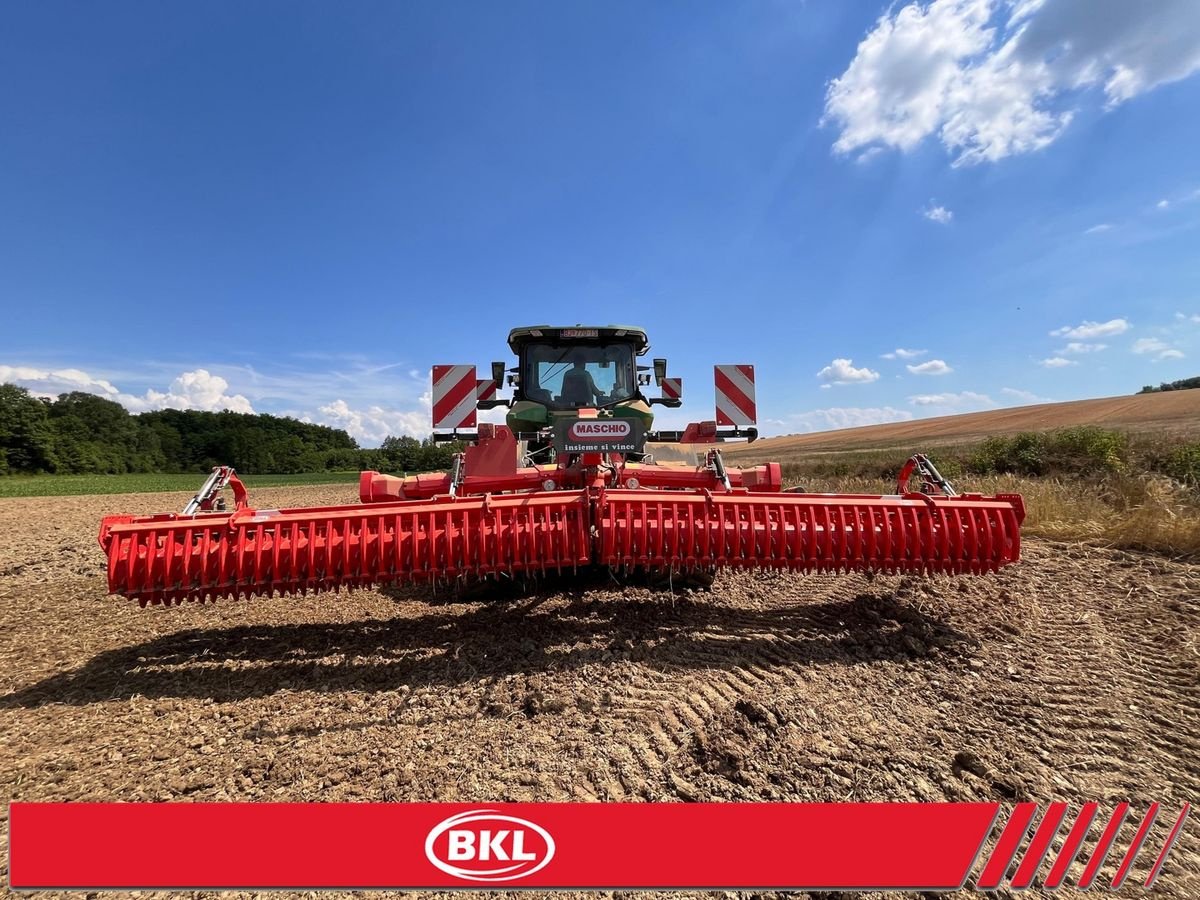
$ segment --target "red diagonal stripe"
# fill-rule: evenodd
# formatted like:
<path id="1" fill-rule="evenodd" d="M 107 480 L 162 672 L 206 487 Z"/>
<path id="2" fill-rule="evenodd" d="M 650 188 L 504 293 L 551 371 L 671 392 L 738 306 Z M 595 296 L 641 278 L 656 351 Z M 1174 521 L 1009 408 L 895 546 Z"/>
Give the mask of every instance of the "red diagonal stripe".
<path id="1" fill-rule="evenodd" d="M 490 379 L 477 379 L 476 384 L 477 392 L 477 398 L 481 400 L 490 399 L 494 398 L 496 394 L 496 385 L 494 381 Z"/>
<path id="2" fill-rule="evenodd" d="M 446 389 L 445 393 L 439 398 L 433 409 L 433 418 L 436 423 L 440 421 L 451 412 L 467 397 L 473 394 L 476 389 L 476 380 L 473 373 L 468 369 L 465 377 Z"/>
<path id="3" fill-rule="evenodd" d="M 993 889 L 998 887 L 1027 831 L 1031 821 L 1037 810 L 1037 803 L 1020 803 L 1015 806 L 1005 827 L 977 883 L 979 889 Z"/>
<path id="4" fill-rule="evenodd" d="M 1128 802 L 1121 802 L 1116 808 L 1102 834 L 1077 885 L 1081 889 L 1087 889 L 1102 865 L 1113 841 L 1127 814 L 1129 806 Z"/>
<path id="5" fill-rule="evenodd" d="M 1190 810 L 1190 803 L 1185 802 L 1181 811 L 1146 879 L 1145 888 L 1150 889 L 1157 878 L 1168 855 L 1179 835 Z"/>
<path id="6" fill-rule="evenodd" d="M 1028 847 L 1011 885 L 1014 889 L 1027 888 L 1031 883 L 1044 858 L 1046 853 L 1066 814 L 1067 803 L 1057 802 L 1049 805 Z"/>
<path id="7" fill-rule="evenodd" d="M 752 421 L 756 419 L 755 405 L 718 367 L 715 371 L 715 379 L 718 389 L 730 402 L 734 404 L 743 415 Z"/>
<path id="8" fill-rule="evenodd" d="M 1088 802 L 1083 805 L 1043 886 L 1049 890 L 1059 887 L 1065 875 L 1077 856 L 1097 811 L 1099 805 L 1095 802 Z"/>
<path id="9" fill-rule="evenodd" d="M 1125 856 L 1119 866 L 1112 884 L 1114 890 L 1118 888 L 1123 884 L 1142 845 L 1158 813 L 1159 803 L 1153 802 L 1148 809 Z"/>

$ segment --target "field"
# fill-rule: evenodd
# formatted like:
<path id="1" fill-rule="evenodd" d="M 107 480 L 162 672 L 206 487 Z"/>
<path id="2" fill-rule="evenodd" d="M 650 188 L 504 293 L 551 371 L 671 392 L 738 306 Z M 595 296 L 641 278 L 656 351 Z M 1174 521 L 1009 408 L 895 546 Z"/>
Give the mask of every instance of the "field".
<path id="1" fill-rule="evenodd" d="M 977 442 L 990 436 L 1085 425 L 1131 430 L 1143 435 L 1166 434 L 1200 434 L 1200 389 L 1043 404 L 855 428 L 763 439 L 734 453 L 741 459 L 778 459 L 781 454 L 799 451 L 846 451 L 903 447 L 916 451 L 935 445 Z"/>
<path id="2" fill-rule="evenodd" d="M 0 792 L 10 800 L 444 800 L 723 801 L 1054 800 L 1165 805 L 1146 846 L 1157 849 L 1182 802 L 1200 794 L 1200 567 L 1149 554 L 1043 539 L 1027 541 L 1024 561 L 992 578 L 722 575 L 710 590 L 669 594 L 598 579 L 552 585 L 523 597 L 456 596 L 424 588 L 149 609 L 105 595 L 103 559 L 93 537 L 101 514 L 176 508 L 188 494 L 0 500 Z M 1166 897 L 1200 896 L 1200 829 L 1190 822 L 1156 887 Z M 254 490 L 263 507 L 354 502 L 353 486 L 329 485 Z M 1146 850 L 1125 893 L 1149 863 Z"/>
<path id="3" fill-rule="evenodd" d="M 183 491 L 188 492 L 188 499 L 199 489 L 206 476 L 200 473 L 179 474 L 64 475 L 15 475 L 0 478 L 0 498 L 33 497 Z M 301 485 L 358 483 L 359 473 L 355 472 L 322 472 L 282 475 L 262 475 L 246 476 L 246 480 L 256 487 L 272 487 Z"/>

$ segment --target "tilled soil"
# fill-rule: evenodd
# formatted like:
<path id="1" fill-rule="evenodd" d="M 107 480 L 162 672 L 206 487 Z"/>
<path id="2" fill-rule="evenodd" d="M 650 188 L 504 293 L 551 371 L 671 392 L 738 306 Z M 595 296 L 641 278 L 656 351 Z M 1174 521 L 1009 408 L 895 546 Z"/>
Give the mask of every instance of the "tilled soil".
<path id="1" fill-rule="evenodd" d="M 149 609 L 105 595 L 103 557 L 94 539 L 101 514 L 175 509 L 187 498 L 161 494 L 0 501 L 0 791 L 10 800 L 541 801 L 858 801 L 965 800 L 1102 802 L 1102 815 L 1121 799 L 1135 802 L 1125 845 L 1148 801 L 1164 804 L 1126 891 L 1134 893 L 1184 801 L 1196 801 L 1200 784 L 1200 568 L 1152 556 L 1040 541 L 1027 541 L 1023 563 L 990 578 L 721 575 L 709 590 L 656 591 L 604 577 L 542 585 L 522 596 L 411 589 Z M 1156 885 L 1167 896 L 1200 897 L 1200 827 L 1192 819 Z M 258 491 L 260 506 L 353 502 L 345 485 Z"/>

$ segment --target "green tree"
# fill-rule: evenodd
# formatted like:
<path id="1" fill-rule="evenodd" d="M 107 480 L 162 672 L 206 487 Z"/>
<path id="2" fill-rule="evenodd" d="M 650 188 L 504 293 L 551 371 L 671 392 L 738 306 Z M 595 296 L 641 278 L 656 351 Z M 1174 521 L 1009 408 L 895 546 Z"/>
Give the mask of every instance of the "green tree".
<path id="1" fill-rule="evenodd" d="M 56 467 L 47 403 L 31 395 L 27 389 L 4 383 L 0 388 L 0 471 L 25 472 L 53 472 Z"/>

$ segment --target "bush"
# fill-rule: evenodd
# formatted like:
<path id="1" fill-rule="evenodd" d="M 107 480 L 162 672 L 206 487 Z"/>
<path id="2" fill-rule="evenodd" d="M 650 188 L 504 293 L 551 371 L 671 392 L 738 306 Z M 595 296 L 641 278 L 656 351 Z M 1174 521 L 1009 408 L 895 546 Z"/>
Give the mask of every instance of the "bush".
<path id="1" fill-rule="evenodd" d="M 1167 456 L 1162 466 L 1164 474 L 1190 487 L 1200 487 L 1200 442 L 1194 442 L 1177 448 Z"/>
<path id="2" fill-rule="evenodd" d="M 1025 476 L 1111 474 L 1125 471 L 1129 452 L 1128 439 L 1122 433 L 1093 426 L 1079 426 L 1046 433 L 1023 432 L 1012 436 L 988 438 L 968 459 L 968 470 L 978 474 L 1013 474 Z"/>

